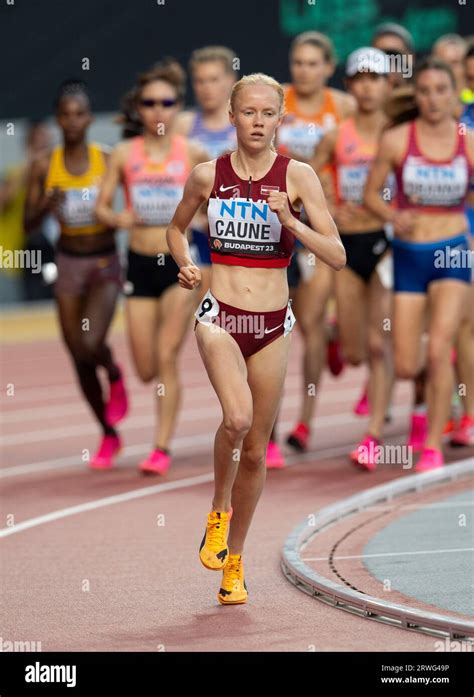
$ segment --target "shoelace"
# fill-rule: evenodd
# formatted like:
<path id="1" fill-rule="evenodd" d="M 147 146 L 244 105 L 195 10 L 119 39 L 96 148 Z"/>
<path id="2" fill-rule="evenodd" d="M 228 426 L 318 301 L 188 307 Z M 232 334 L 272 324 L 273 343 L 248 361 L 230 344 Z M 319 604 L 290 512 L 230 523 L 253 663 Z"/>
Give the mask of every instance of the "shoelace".
<path id="1" fill-rule="evenodd" d="M 211 547 L 218 547 L 220 551 L 226 544 L 224 532 L 224 528 L 221 526 L 222 520 L 217 517 L 215 514 L 208 523 L 207 536 L 207 540 Z"/>
<path id="2" fill-rule="evenodd" d="M 227 565 L 224 570 L 226 581 L 234 590 L 238 590 L 240 585 L 241 577 L 240 579 L 241 571 L 241 559 L 236 560 L 230 559 Z"/>

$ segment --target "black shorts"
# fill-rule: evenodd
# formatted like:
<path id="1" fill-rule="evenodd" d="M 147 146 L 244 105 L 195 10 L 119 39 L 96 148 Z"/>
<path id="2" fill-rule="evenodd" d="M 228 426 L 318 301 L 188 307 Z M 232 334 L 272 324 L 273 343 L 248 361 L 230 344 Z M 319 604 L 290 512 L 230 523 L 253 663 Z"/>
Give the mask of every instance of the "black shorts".
<path id="1" fill-rule="evenodd" d="M 389 241 L 383 229 L 372 232 L 364 233 L 340 233 L 340 237 L 346 252 L 347 262 L 347 266 L 353 270 L 364 282 L 368 283 L 377 265 L 390 246 Z"/>
<path id="2" fill-rule="evenodd" d="M 142 297 L 159 298 L 168 287 L 178 283 L 178 276 L 179 269 L 171 254 L 145 255 L 128 250 L 128 261 L 127 280 L 124 286 L 124 292 L 127 297 Z"/>

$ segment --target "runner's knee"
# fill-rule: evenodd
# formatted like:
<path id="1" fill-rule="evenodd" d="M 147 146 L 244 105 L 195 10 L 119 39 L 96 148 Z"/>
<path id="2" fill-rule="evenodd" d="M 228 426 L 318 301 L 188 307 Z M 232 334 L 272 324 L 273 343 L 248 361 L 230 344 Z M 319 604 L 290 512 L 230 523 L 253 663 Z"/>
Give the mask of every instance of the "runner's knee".
<path id="1" fill-rule="evenodd" d="M 223 426 L 230 441 L 237 441 L 243 439 L 250 429 L 252 421 L 252 414 L 251 410 L 241 409 L 224 415 Z"/>

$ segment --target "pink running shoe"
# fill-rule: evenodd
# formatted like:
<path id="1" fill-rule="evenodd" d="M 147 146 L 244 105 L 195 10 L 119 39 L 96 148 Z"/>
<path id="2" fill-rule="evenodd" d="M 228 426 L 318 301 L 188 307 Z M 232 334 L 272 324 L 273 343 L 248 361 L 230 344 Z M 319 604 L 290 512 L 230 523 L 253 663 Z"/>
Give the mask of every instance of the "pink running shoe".
<path id="1" fill-rule="evenodd" d="M 415 467 L 415 471 L 420 472 L 427 471 L 443 467 L 444 463 L 443 455 L 441 451 L 437 449 L 429 448 L 423 448 L 420 459 L 419 460 Z"/>
<path id="2" fill-rule="evenodd" d="M 453 447 L 468 447 L 474 445 L 474 417 L 467 415 L 463 415 L 458 425 L 451 434 L 450 445 Z"/>
<path id="3" fill-rule="evenodd" d="M 89 464 L 90 469 L 109 469 L 113 467 L 113 459 L 120 451 L 122 446 L 121 439 L 116 435 L 104 435 L 98 450 Z"/>
<path id="4" fill-rule="evenodd" d="M 362 394 L 358 402 L 354 406 L 353 411 L 355 415 L 362 416 L 368 416 L 370 413 L 370 406 L 368 398 L 368 389 L 366 385 Z"/>
<path id="5" fill-rule="evenodd" d="M 279 469 L 285 467 L 285 462 L 283 454 L 278 444 L 275 441 L 269 440 L 266 456 L 266 469 Z"/>
<path id="6" fill-rule="evenodd" d="M 423 450 L 424 445 L 427 435 L 427 429 L 428 423 L 426 414 L 422 414 L 412 413 L 411 420 L 411 427 L 409 436 L 407 442 L 407 446 L 412 448 L 414 452 L 417 452 Z"/>
<path id="7" fill-rule="evenodd" d="M 105 417 L 108 424 L 113 425 L 121 421 L 126 415 L 128 411 L 128 399 L 123 376 L 123 372 L 120 367 L 120 377 L 116 380 L 110 382 L 110 390 L 109 399 L 106 406 Z"/>
<path id="8" fill-rule="evenodd" d="M 345 363 L 340 342 L 338 337 L 337 326 L 334 325 L 332 336 L 327 342 L 326 353 L 326 361 L 332 375 L 336 377 L 342 373 L 345 367 Z"/>
<path id="9" fill-rule="evenodd" d="M 310 431 L 309 426 L 303 422 L 297 424 L 293 430 L 287 438 L 287 443 L 298 451 L 303 452 L 307 450 L 308 443 Z"/>
<path id="10" fill-rule="evenodd" d="M 369 471 L 375 471 L 377 467 L 377 448 L 381 445 L 381 441 L 369 434 L 364 437 L 364 438 L 359 444 L 356 449 L 350 453 L 350 458 L 353 463 Z"/>
<path id="11" fill-rule="evenodd" d="M 140 471 L 146 474 L 156 474 L 165 475 L 170 467 L 171 461 L 170 455 L 162 449 L 154 449 L 147 458 L 140 463 L 139 468 Z"/>

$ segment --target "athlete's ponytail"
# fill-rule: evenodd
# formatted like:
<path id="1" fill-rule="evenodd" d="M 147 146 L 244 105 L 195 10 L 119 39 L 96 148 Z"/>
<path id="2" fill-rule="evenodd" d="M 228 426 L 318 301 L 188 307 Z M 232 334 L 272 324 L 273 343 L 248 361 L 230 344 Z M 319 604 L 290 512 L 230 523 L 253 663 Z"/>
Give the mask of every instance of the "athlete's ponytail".
<path id="1" fill-rule="evenodd" d="M 419 116 L 419 110 L 415 100 L 415 93 L 413 85 L 406 85 L 408 86 L 394 88 L 385 105 L 384 110 L 389 120 L 389 122 L 384 130 L 394 127 L 415 119 Z"/>
<path id="2" fill-rule="evenodd" d="M 234 112 L 236 100 L 238 95 L 243 88 L 247 86 L 260 85 L 265 85 L 274 88 L 277 93 L 279 100 L 279 108 L 280 116 L 283 116 L 284 112 L 284 90 L 280 83 L 272 77 L 262 73 L 255 73 L 244 76 L 234 84 L 231 93 L 229 103 L 229 110 L 232 114 Z M 275 136 L 272 141 L 271 148 L 272 150 L 276 151 L 274 144 Z"/>
<path id="3" fill-rule="evenodd" d="M 138 97 L 137 88 L 135 87 L 125 94 L 121 101 L 120 115 L 114 120 L 122 126 L 122 131 L 121 138 L 126 139 L 131 138 L 143 134 L 143 125 L 136 108 Z"/>

